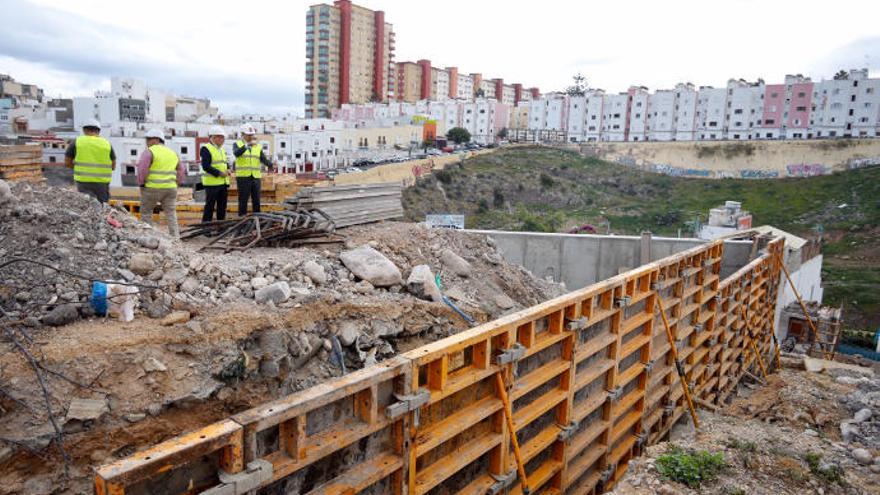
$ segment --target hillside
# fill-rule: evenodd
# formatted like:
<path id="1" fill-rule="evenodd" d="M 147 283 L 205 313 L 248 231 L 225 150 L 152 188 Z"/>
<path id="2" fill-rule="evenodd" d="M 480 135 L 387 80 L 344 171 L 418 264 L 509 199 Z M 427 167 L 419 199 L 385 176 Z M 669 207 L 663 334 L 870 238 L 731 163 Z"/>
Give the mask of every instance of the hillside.
<path id="1" fill-rule="evenodd" d="M 566 151 L 540 147 L 503 150 L 493 154 L 473 158 L 434 173 L 404 193 L 404 204 L 408 220 L 421 221 L 427 213 L 466 213 L 468 228 L 563 232 L 576 225 L 591 224 L 602 233 L 635 234 L 645 230 L 662 235 L 686 234 L 694 229 L 690 224 L 699 216 L 704 222 L 709 209 L 728 200 L 742 201 L 745 208 L 753 212 L 755 225 L 770 224 L 805 237 L 824 236 L 826 304 L 844 304 L 847 326 L 860 330 L 874 330 L 880 325 L 880 245 L 880 168 L 870 168 L 820 177 L 765 180 L 725 179 L 721 180 L 680 178 L 648 173 Z"/>

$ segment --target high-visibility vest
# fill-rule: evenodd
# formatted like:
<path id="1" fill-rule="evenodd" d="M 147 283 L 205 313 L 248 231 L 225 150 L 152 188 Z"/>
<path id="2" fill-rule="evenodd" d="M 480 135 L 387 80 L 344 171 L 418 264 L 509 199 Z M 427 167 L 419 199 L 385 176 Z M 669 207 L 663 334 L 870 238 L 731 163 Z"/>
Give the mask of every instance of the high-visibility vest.
<path id="1" fill-rule="evenodd" d="M 242 140 L 240 140 L 236 143 L 239 148 L 245 148 L 244 153 L 235 159 L 236 171 L 236 177 L 246 177 L 261 178 L 261 166 L 260 157 L 262 148 L 261 144 L 255 144 L 251 146 L 250 150 L 246 149 L 247 144 Z"/>
<path id="2" fill-rule="evenodd" d="M 227 156 L 225 150 L 222 148 L 218 148 L 209 142 L 204 144 L 203 147 L 207 149 L 211 156 L 211 165 L 218 170 L 222 172 L 227 172 L 228 168 Z M 216 177 L 202 169 L 202 184 L 205 186 L 212 186 L 229 185 L 230 183 L 228 176 L 226 177 L 218 176 Z"/>
<path id="3" fill-rule="evenodd" d="M 98 136 L 81 135 L 76 138 L 75 145 L 74 170 L 74 181 L 85 183 L 101 183 L 110 184 L 112 177 L 111 144 L 105 138 Z"/>
<path id="4" fill-rule="evenodd" d="M 157 144 L 149 147 L 152 157 L 152 162 L 146 179 L 145 186 L 149 188 L 169 189 L 177 187 L 177 168 L 179 161 L 176 152 L 163 145 Z"/>

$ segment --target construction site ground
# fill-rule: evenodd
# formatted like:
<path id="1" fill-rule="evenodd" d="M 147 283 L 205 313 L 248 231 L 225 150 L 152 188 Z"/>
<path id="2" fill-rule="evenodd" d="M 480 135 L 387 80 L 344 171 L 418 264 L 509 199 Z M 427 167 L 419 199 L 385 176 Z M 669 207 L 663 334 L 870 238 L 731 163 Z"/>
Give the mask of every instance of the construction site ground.
<path id="1" fill-rule="evenodd" d="M 92 493 L 93 467 L 272 399 L 298 391 L 344 373 L 332 358 L 332 337 L 340 340 L 347 372 L 468 328 L 468 323 L 445 303 L 422 299 L 407 291 L 404 281 L 414 266 L 426 264 L 442 279 L 445 295 L 479 323 L 562 294 L 564 287 L 537 279 L 520 267 L 506 263 L 485 236 L 425 228 L 415 224 L 387 223 L 344 229 L 345 243 L 298 249 L 258 249 L 237 253 L 196 252 L 205 239 L 192 243 L 171 242 L 163 233 L 68 189 L 18 184 L 12 186 L 13 201 L 0 202 L 0 260 L 34 259 L 89 278 L 126 280 L 162 290 L 143 290 L 134 321 L 126 323 L 94 316 L 88 307 L 89 282 L 46 267 L 19 262 L 0 268 L 5 332 L 0 345 L 0 494 Z M 399 283 L 380 288 L 358 279 L 340 260 L 340 252 L 368 245 L 388 258 L 404 276 Z M 280 280 L 290 284 L 290 298 L 280 303 L 256 303 L 253 293 Z M 44 395 L 28 354 L 33 357 L 49 393 Z M 108 214 L 124 224 L 116 229 L 106 221 Z M 49 409 L 63 434 L 59 435 L 49 418 Z M 64 463 L 59 444 L 70 459 Z"/>
<path id="2" fill-rule="evenodd" d="M 753 382 L 741 385 L 730 405 L 716 412 L 699 410 L 700 429 L 696 432 L 690 422 L 676 426 L 668 440 L 648 447 L 642 456 L 631 462 L 626 475 L 612 493 L 617 495 L 752 494 L 878 494 L 880 490 L 880 379 L 873 369 L 854 366 L 814 372 L 805 370 L 801 359 L 783 359 L 786 368 L 769 376 L 766 385 Z M 662 475 L 658 467 L 659 457 L 675 452 L 676 447 L 685 452 L 705 452 L 722 455 L 724 466 L 716 479 L 702 482 L 698 488 L 690 487 Z"/>

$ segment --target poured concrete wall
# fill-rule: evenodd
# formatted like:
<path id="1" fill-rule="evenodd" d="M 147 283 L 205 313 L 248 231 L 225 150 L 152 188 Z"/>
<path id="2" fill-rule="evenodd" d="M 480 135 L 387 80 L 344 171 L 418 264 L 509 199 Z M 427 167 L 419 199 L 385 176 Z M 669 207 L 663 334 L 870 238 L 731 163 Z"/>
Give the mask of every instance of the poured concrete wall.
<path id="1" fill-rule="evenodd" d="M 499 250 L 507 261 L 522 265 L 535 275 L 563 282 L 569 290 L 578 289 L 649 262 L 655 261 L 705 243 L 703 240 L 653 237 L 586 235 L 490 231 L 476 231 L 492 237 L 497 243 Z M 752 246 L 751 241 L 726 241 L 722 266 L 722 279 L 746 264 L 749 260 Z"/>

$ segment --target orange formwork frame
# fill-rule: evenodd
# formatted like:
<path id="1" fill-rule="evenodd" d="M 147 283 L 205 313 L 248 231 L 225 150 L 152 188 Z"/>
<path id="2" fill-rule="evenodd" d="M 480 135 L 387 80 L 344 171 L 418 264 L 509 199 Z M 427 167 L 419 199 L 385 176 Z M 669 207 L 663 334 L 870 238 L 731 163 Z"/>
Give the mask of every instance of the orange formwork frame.
<path id="1" fill-rule="evenodd" d="M 276 492 L 319 494 L 388 493 L 397 494 L 522 494 L 516 457 L 520 457 L 532 494 L 594 494 L 614 486 L 644 446 L 662 440 L 687 409 L 670 349 L 675 344 L 690 391 L 698 404 L 721 405 L 745 373 L 755 369 L 756 355 L 751 351 L 750 326 L 759 355 L 773 356 L 772 333 L 780 267 L 775 256 L 782 248 L 782 239 L 773 239 L 761 255 L 724 280 L 720 280 L 723 244 L 718 241 L 696 247 L 408 352 L 381 363 L 263 405 L 97 469 L 96 492 L 101 495 L 132 493 L 252 493 L 271 485 Z M 497 379 L 501 372 L 513 419 L 508 423 Z M 668 339 L 658 308 L 661 297 L 672 340 Z M 515 436 L 521 455 L 511 450 Z"/>

